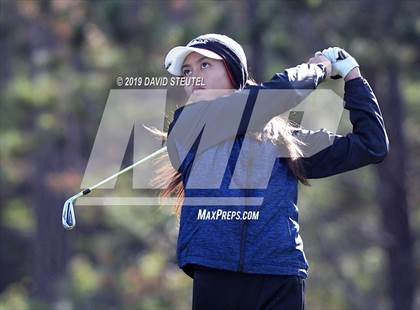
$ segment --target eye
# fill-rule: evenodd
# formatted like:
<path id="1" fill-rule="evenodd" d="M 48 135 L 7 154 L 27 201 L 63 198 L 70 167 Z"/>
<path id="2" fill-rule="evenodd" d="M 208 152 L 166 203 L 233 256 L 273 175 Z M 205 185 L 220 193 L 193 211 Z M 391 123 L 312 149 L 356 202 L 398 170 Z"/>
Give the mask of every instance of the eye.
<path id="1" fill-rule="evenodd" d="M 203 69 L 207 69 L 206 68 L 210 67 L 210 63 L 206 62 L 204 62 L 201 64 L 201 68 Z"/>
<path id="2" fill-rule="evenodd" d="M 190 76 L 191 74 L 191 70 L 189 69 L 183 69 L 182 72 L 183 76 Z"/>

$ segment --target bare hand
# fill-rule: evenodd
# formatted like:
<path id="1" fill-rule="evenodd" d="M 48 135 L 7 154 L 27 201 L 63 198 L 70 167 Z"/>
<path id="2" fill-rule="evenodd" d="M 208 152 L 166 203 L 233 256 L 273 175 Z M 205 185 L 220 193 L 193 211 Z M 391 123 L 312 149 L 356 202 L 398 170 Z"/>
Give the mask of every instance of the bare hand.
<path id="1" fill-rule="evenodd" d="M 361 77 L 361 73 L 360 72 L 359 67 L 356 67 L 354 68 L 348 73 L 344 79 L 345 81 L 346 82 L 356 78 Z"/>

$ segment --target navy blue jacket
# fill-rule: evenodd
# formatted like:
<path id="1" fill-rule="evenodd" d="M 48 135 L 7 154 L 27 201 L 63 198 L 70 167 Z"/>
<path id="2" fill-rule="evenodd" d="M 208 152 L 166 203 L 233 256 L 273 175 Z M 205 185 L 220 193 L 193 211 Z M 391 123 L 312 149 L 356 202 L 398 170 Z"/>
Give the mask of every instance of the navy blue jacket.
<path id="1" fill-rule="evenodd" d="M 290 171 L 285 158 L 280 155 L 273 162 L 269 159 L 278 152 L 278 146 L 250 138 L 244 134 L 250 125 L 249 119 L 258 93 L 264 89 L 288 89 L 296 92 L 283 105 L 273 100 L 258 116 L 253 129 L 258 130 L 275 116 L 294 106 L 308 94 L 301 90 L 313 90 L 325 77 L 324 72 L 316 65 L 303 64 L 275 75 L 270 81 L 256 85 L 249 85 L 243 90 L 223 98 L 218 102 L 202 101 L 183 106 L 175 111 L 174 120 L 170 125 L 167 144 L 169 157 L 174 167 L 181 172 L 184 185 L 190 180 L 193 164 L 199 167 L 193 175 L 198 184 L 204 184 L 214 172 L 223 169 L 224 173 L 219 188 L 185 188 L 185 200 L 182 207 L 177 247 L 177 257 L 179 265 L 189 276 L 193 277 L 193 265 L 197 264 L 215 268 L 251 273 L 308 276 L 309 266 L 304 254 L 302 240 L 299 234 L 297 195 L 297 179 Z M 334 134 L 324 129 L 314 131 L 297 128 L 293 133 L 295 137 L 307 144 L 324 138 L 332 142 L 329 146 L 309 157 L 301 158 L 306 177 L 310 179 L 326 177 L 382 161 L 388 153 L 388 140 L 381 112 L 374 94 L 367 81 L 361 77 L 345 82 L 344 108 L 349 110 L 353 131 L 345 136 Z M 229 115 L 228 109 L 236 109 L 243 112 L 239 128 L 233 138 L 220 134 L 199 152 L 200 135 L 189 150 L 183 140 L 189 131 L 201 131 L 203 124 L 200 118 L 205 117 L 205 109 L 210 105 L 216 109 L 217 120 L 223 120 L 223 115 Z M 220 210 L 232 211 L 236 219 L 199 219 L 204 209 L 208 212 Z M 265 188 L 250 188 L 243 180 L 251 180 L 250 184 L 265 177 L 261 175 L 261 171 L 272 171 Z M 243 111 L 234 105 L 234 97 L 245 94 L 247 99 Z M 258 219 L 244 219 L 240 217 L 248 211 L 258 211 Z M 212 197 L 212 204 L 205 200 L 191 203 L 189 198 Z M 249 156 L 238 156 L 244 146 L 248 151 Z M 220 158 L 225 156 L 229 158 L 227 165 Z M 179 126 L 178 134 L 174 134 L 175 123 Z M 223 202 L 226 197 L 237 199 Z M 229 125 L 222 121 L 219 126 Z M 240 204 L 242 198 L 248 203 Z M 186 117 L 180 118 L 181 113 Z M 182 120 L 183 124 L 176 123 Z"/>

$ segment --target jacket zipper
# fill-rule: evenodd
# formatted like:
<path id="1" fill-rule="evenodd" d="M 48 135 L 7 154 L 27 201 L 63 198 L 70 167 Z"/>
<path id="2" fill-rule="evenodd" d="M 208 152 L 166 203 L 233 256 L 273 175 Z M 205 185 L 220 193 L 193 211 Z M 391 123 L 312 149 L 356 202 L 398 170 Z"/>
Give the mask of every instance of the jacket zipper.
<path id="1" fill-rule="evenodd" d="M 248 220 L 245 220 L 242 226 L 241 238 L 240 247 L 240 255 L 239 262 L 238 271 L 243 271 L 244 250 L 245 244 L 246 235 L 248 223 Z"/>

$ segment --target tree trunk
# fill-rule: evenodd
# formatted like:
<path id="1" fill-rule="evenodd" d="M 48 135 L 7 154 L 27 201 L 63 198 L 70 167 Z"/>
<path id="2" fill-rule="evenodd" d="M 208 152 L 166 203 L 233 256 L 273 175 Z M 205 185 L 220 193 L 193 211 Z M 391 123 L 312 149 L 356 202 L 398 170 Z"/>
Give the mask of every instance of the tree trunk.
<path id="1" fill-rule="evenodd" d="M 384 162 L 379 165 L 377 170 L 379 179 L 378 188 L 380 205 L 382 212 L 382 224 L 384 232 L 385 250 L 387 254 L 387 272 L 388 294 L 391 298 L 392 308 L 404 310 L 412 309 L 415 285 L 415 268 L 413 250 L 414 243 L 409 221 L 409 213 L 407 200 L 406 177 L 406 162 L 407 158 L 406 145 L 403 129 L 404 109 L 399 83 L 399 70 L 395 59 L 392 64 L 388 63 L 385 84 L 375 83 L 381 86 L 382 95 L 380 102 L 383 112 L 390 142 L 390 152 Z"/>
<path id="2" fill-rule="evenodd" d="M 246 3 L 246 19 L 245 23 L 249 25 L 248 27 L 248 41 L 250 49 L 250 56 L 251 57 L 247 56 L 248 60 L 248 67 L 249 67 L 251 76 L 257 80 L 257 82 L 263 82 L 265 65 L 264 58 L 264 51 L 262 42 L 263 34 L 265 30 L 263 23 L 259 15 L 259 7 L 260 3 L 256 0 L 248 0 Z"/>
<path id="3" fill-rule="evenodd" d="M 60 275 L 64 273 L 66 265 L 67 249 L 67 236 L 61 225 L 61 210 L 63 202 L 61 196 L 51 191 L 46 184 L 48 173 L 56 169 L 50 167 L 56 165 L 60 157 L 58 152 L 47 145 L 38 151 L 35 160 L 35 172 L 32 179 L 33 193 L 32 203 L 35 209 L 36 225 L 36 231 L 32 245 L 33 255 L 33 281 L 31 288 L 33 296 L 45 302 L 50 303 L 54 300 L 54 286 Z M 55 158 L 50 158 L 53 153 Z"/>
<path id="4" fill-rule="evenodd" d="M 36 229 L 31 241 L 30 247 L 32 258 L 32 276 L 30 286 L 31 297 L 48 304 L 52 303 L 55 299 L 55 292 L 56 282 L 62 274 L 64 274 L 68 255 L 67 250 L 67 240 L 68 236 L 61 225 L 61 212 L 63 204 L 63 194 L 52 189 L 49 180 L 50 173 L 56 173 L 65 169 L 65 159 L 67 154 L 63 154 L 62 146 L 58 142 L 58 138 L 53 136 L 50 131 L 40 129 L 35 121 L 41 112 L 34 106 L 32 120 L 33 139 L 36 139 L 36 148 L 28 155 L 32 166 L 32 172 L 30 180 L 31 195 L 30 200 L 34 213 Z M 31 73 L 34 77 L 46 70 L 34 61 L 32 55 L 40 49 L 44 49 L 54 54 L 54 49 L 58 44 L 57 40 L 46 21 L 38 16 L 26 22 L 30 30 L 30 35 L 28 35 Z M 42 12 L 49 17 L 48 3 L 44 3 L 41 7 Z"/>

